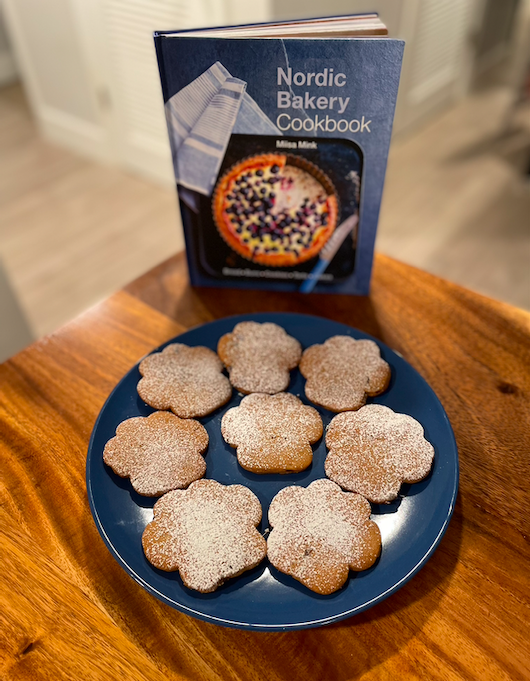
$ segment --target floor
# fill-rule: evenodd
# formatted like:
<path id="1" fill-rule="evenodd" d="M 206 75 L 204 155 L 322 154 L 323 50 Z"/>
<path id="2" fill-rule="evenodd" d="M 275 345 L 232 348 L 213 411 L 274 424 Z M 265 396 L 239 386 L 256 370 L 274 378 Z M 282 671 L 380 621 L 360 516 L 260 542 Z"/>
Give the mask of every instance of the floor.
<path id="1" fill-rule="evenodd" d="M 102 166 L 41 140 L 19 85 L 0 90 L 0 259 L 35 337 L 47 334 L 183 247 L 175 193 L 117 169 Z M 530 158 L 530 123 L 519 113 L 507 128 L 502 122 L 506 108 L 506 92 L 501 88 L 489 88 L 468 98 L 413 134 L 394 140 L 390 156 L 376 249 L 490 296 L 530 310 L 530 183 L 524 173 Z"/>
<path id="2" fill-rule="evenodd" d="M 0 259 L 36 338 L 49 333 L 183 247 L 175 193 L 115 168 L 103 166 L 48 143 L 40 138 L 19 85 L 0 89 Z"/>
<path id="3" fill-rule="evenodd" d="M 530 107 L 519 107 L 513 116 L 506 116 L 509 100 L 506 88 L 494 87 L 475 93 L 413 135 L 394 141 L 390 155 L 376 246 L 378 250 L 491 297 L 530 310 L 530 152 Z"/>

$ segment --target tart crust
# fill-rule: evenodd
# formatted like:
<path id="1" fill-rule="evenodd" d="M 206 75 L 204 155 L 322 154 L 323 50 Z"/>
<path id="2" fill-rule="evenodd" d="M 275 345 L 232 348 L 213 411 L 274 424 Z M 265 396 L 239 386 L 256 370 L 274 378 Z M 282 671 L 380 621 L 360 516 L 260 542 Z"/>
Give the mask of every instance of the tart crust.
<path id="1" fill-rule="evenodd" d="M 272 153 L 253 156 L 238 163 L 225 173 L 218 182 L 213 197 L 213 216 L 220 235 L 231 248 L 246 259 L 259 264 L 275 267 L 292 266 L 310 259 L 318 254 L 335 229 L 338 216 L 338 202 L 335 190 L 329 178 L 313 164 L 302 158 L 293 155 Z"/>

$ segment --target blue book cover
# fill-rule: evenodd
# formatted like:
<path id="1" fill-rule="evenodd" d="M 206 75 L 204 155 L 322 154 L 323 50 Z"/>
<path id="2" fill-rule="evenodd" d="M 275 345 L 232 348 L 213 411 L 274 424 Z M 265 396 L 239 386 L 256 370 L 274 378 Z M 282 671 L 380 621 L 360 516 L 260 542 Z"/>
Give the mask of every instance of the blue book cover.
<path id="1" fill-rule="evenodd" d="M 154 34 L 176 181 L 185 236 L 191 284 L 196 285 L 349 294 L 368 294 L 373 252 L 403 54 L 404 42 L 384 37 L 339 37 L 320 34 L 315 37 L 234 37 L 220 30 Z"/>

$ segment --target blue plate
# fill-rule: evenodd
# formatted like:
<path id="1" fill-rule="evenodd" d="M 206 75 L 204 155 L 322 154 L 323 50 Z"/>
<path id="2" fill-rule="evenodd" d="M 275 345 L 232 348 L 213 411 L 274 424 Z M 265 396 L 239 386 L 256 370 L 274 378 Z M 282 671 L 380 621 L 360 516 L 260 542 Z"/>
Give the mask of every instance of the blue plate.
<path id="1" fill-rule="evenodd" d="M 383 545 L 380 558 L 372 568 L 360 573 L 352 573 L 342 590 L 328 596 L 317 595 L 263 561 L 261 565 L 226 583 L 211 594 L 200 594 L 184 587 L 178 573 L 166 573 L 153 568 L 145 558 L 141 544 L 142 531 L 152 518 L 152 508 L 156 500 L 136 495 L 128 479 L 119 478 L 102 461 L 103 448 L 122 420 L 135 416 L 150 414 L 153 410 L 142 402 L 135 391 L 140 375 L 137 365 L 118 383 L 101 410 L 93 430 L 88 450 L 86 474 L 89 503 L 97 527 L 110 552 L 125 570 L 146 590 L 167 604 L 191 616 L 222 625 L 249 629 L 274 631 L 320 626 L 349 617 L 376 604 L 397 590 L 424 565 L 439 543 L 452 515 L 458 487 L 458 454 L 451 426 L 439 400 L 423 378 L 402 358 L 374 338 L 380 348 L 382 356 L 392 367 L 392 379 L 388 390 L 372 401 L 413 416 L 423 425 L 427 439 L 435 446 L 434 468 L 427 479 L 414 485 L 404 485 L 397 501 L 387 505 L 373 505 L 373 518 L 380 527 Z M 240 402 L 241 396 L 235 391 L 228 405 L 201 420 L 209 433 L 210 443 L 206 455 L 207 477 L 225 484 L 239 483 L 248 486 L 259 498 L 263 509 L 262 532 L 267 528 L 267 510 L 271 500 L 283 486 L 295 484 L 306 486 L 313 480 L 324 477 L 325 444 L 323 439 L 316 445 L 312 466 L 302 473 L 283 475 L 258 475 L 247 472 L 238 465 L 234 450 L 223 441 L 219 423 L 226 410 Z M 346 325 L 313 316 L 283 313 L 272 314 L 264 313 L 225 318 L 191 330 L 170 341 L 216 348 L 219 338 L 241 321 L 275 322 L 300 341 L 304 348 L 338 334 L 348 335 L 358 339 L 371 337 Z M 305 400 L 303 376 L 296 369 L 292 374 L 289 390 Z M 326 426 L 335 414 L 317 407 Z"/>

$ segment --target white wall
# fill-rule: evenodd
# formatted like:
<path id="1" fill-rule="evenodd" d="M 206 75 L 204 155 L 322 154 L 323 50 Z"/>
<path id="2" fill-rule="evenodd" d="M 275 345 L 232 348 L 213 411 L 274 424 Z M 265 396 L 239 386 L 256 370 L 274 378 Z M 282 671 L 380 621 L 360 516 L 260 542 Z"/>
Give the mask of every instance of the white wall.
<path id="1" fill-rule="evenodd" d="M 24 28 L 24 49 L 27 60 L 31 62 L 33 86 L 38 89 L 39 96 L 45 105 L 90 122 L 96 123 L 98 119 L 97 111 L 90 93 L 87 67 L 78 46 L 77 28 L 74 21 L 70 0 L 16 0 L 17 25 Z"/>
<path id="2" fill-rule="evenodd" d="M 272 0 L 271 8 L 273 19 L 282 20 L 359 13 L 366 13 L 377 12 L 393 37 L 398 37 L 403 0 Z"/>
<path id="3" fill-rule="evenodd" d="M 35 116 L 44 135 L 50 140 L 97 159 L 112 162 L 161 182 L 173 185 L 174 181 L 159 78 L 152 35 L 153 31 L 266 20 L 270 18 L 269 0 L 120 0 L 0 0 L 4 2 L 8 27 L 20 66 L 23 82 Z"/>
<path id="4" fill-rule="evenodd" d="M 107 160 L 109 156 L 106 142 L 107 134 L 100 121 L 95 92 L 90 80 L 88 64 L 80 44 L 78 28 L 70 0 L 3 0 L 6 24 L 23 84 L 35 117 L 43 134 L 52 141 L 99 160 Z"/>
<path id="5" fill-rule="evenodd" d="M 2 1 L 0 0 L 0 86 L 5 85 L 17 79 L 17 69 L 14 57 L 7 35 L 3 13 L 3 8 Z"/>

